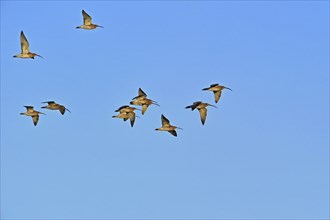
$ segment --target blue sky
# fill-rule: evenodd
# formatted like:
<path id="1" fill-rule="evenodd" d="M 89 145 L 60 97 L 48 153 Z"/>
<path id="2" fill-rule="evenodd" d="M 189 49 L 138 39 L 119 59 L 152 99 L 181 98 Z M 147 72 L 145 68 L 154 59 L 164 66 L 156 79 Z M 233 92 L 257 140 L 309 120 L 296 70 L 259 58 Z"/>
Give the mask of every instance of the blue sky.
<path id="1" fill-rule="evenodd" d="M 266 219 L 329 219 L 329 1 L 179 1 L 97 1 L 93 2 L 77 1 L 1 1 L 1 219 L 71 219 L 165 218 Z M 161 106 L 150 106 L 146 114 L 137 118 L 133 128 L 126 122 L 111 117 L 117 108 L 128 103 L 140 87 Z M 214 82 L 230 87 L 233 91 L 224 91 L 217 109 L 210 107 L 205 125 L 201 124 L 198 113 L 183 108 L 198 100 L 214 104 L 213 94 L 201 90 Z M 31 118 L 18 114 L 25 111 L 24 105 L 32 105 L 40 111 L 41 101 L 55 100 L 72 111 L 63 116 L 57 111 L 42 110 L 48 115 L 41 115 L 38 126 L 34 127 Z M 19 32 L 23 30 L 30 44 L 30 51 L 43 55 L 44 59 L 16 59 L 11 56 L 20 53 Z M 173 124 L 183 128 L 175 138 L 166 132 L 158 132 L 153 129 L 161 126 L 160 115 L 165 115 Z M 82 8 L 93 17 L 93 22 L 105 27 L 92 31 L 74 29 L 82 23 Z"/>

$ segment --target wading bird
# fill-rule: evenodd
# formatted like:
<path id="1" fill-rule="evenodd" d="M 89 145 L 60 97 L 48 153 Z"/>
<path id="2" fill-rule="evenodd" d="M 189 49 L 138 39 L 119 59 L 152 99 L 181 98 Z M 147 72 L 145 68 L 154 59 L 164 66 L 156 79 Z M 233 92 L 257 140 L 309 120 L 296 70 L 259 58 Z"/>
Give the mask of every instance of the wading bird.
<path id="1" fill-rule="evenodd" d="M 124 120 L 125 121 L 129 119 L 130 119 L 131 127 L 135 126 L 134 125 L 135 119 L 137 117 L 134 111 L 135 110 L 141 110 L 134 107 L 132 107 L 125 105 L 126 106 L 122 106 L 116 110 L 115 111 L 115 112 L 119 112 L 119 114 L 115 116 L 111 116 L 114 118 L 120 118 Z"/>
<path id="2" fill-rule="evenodd" d="M 48 103 L 48 105 L 46 106 L 40 107 L 43 108 L 44 108 L 52 110 L 59 110 L 62 115 L 64 115 L 64 114 L 66 110 L 71 113 L 71 111 L 64 106 L 56 103 L 53 101 L 48 101 L 44 102 L 41 103 Z"/>
<path id="3" fill-rule="evenodd" d="M 30 52 L 29 49 L 29 43 L 24 34 L 22 30 L 20 34 L 21 49 L 21 53 L 13 56 L 15 58 L 30 58 L 34 59 L 35 55 L 36 56 L 43 58 L 43 57 L 35 53 Z"/>
<path id="4" fill-rule="evenodd" d="M 147 98 L 147 95 L 140 87 L 138 91 L 138 96 L 134 97 L 130 103 L 131 105 L 135 105 L 142 106 L 142 115 L 144 114 L 149 106 L 153 104 L 159 106 L 159 104 L 157 102 Z"/>
<path id="5" fill-rule="evenodd" d="M 188 108 L 186 109 L 191 108 L 192 111 L 197 108 L 199 111 L 202 124 L 204 125 L 206 118 L 207 114 L 207 110 L 206 108 L 207 106 L 211 106 L 217 108 L 216 106 L 206 103 L 200 102 L 202 101 L 196 101 L 198 102 L 194 102 L 192 105 L 185 107 Z"/>
<path id="6" fill-rule="evenodd" d="M 215 99 L 216 104 L 219 100 L 221 96 L 222 92 L 223 89 L 227 89 L 232 91 L 233 90 L 227 87 L 223 86 L 222 86 L 218 84 L 214 84 L 210 85 L 210 87 L 202 89 L 202 90 L 206 90 L 213 91 Z"/>
<path id="7" fill-rule="evenodd" d="M 84 10 L 82 10 L 83 20 L 84 24 L 76 27 L 76 28 L 80 28 L 88 30 L 91 30 L 96 28 L 99 27 L 103 28 L 103 26 L 98 25 L 94 24 L 90 21 L 92 21 L 91 15 L 90 17 Z"/>
<path id="8" fill-rule="evenodd" d="M 172 125 L 171 125 L 169 120 L 162 114 L 161 116 L 162 126 L 161 128 L 157 128 L 154 130 L 163 131 L 167 131 L 173 135 L 173 136 L 177 136 L 176 129 L 175 131 L 176 127 L 178 129 L 183 129 Z"/>
<path id="9" fill-rule="evenodd" d="M 44 113 L 37 111 L 36 112 L 33 108 L 33 106 L 24 106 L 27 110 L 27 111 L 23 113 L 19 113 L 22 115 L 31 116 L 33 120 L 34 125 L 36 126 L 38 122 L 39 118 L 39 114 L 42 114 L 46 115 Z"/>

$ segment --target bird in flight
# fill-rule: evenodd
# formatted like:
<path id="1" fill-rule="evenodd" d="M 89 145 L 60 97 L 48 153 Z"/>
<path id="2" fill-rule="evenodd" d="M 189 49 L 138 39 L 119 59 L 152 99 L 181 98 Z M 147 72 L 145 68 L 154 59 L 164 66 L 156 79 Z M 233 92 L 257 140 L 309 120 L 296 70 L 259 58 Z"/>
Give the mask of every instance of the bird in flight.
<path id="1" fill-rule="evenodd" d="M 147 95 L 140 87 L 138 91 L 138 96 L 134 97 L 130 103 L 131 105 L 135 105 L 142 106 L 142 115 L 144 114 L 149 106 L 153 104 L 158 106 L 160 105 L 156 102 L 152 100 L 147 98 Z"/>
<path id="2" fill-rule="evenodd" d="M 131 127 L 135 126 L 134 125 L 135 119 L 137 117 L 134 111 L 135 110 L 141 110 L 134 107 L 131 107 L 127 105 L 123 105 L 125 106 L 122 106 L 116 110 L 115 111 L 115 112 L 119 112 L 119 114 L 115 116 L 111 116 L 114 118 L 121 118 L 125 121 L 129 119 L 130 119 Z"/>
<path id="3" fill-rule="evenodd" d="M 30 52 L 29 47 L 29 43 L 22 30 L 20 34 L 21 49 L 21 53 L 13 56 L 15 58 L 30 58 L 34 59 L 35 55 L 36 56 L 43 58 L 43 57 L 35 53 Z"/>
<path id="4" fill-rule="evenodd" d="M 34 125 L 36 126 L 38 122 L 39 118 L 39 114 L 42 114 L 46 115 L 44 113 L 37 111 L 36 112 L 33 108 L 33 106 L 24 106 L 27 110 L 26 112 L 20 113 L 22 115 L 31 116 L 33 120 Z"/>
<path id="5" fill-rule="evenodd" d="M 227 89 L 232 91 L 233 90 L 229 88 L 218 84 L 213 84 L 211 85 L 207 88 L 201 89 L 204 90 L 213 91 L 215 99 L 216 104 L 219 100 L 221 96 L 222 92 L 223 89 Z"/>
<path id="6" fill-rule="evenodd" d="M 177 135 L 177 133 L 175 129 L 183 129 L 172 125 L 171 125 L 169 120 L 162 114 L 161 116 L 162 126 L 163 127 L 157 128 L 154 130 L 163 131 L 167 131 L 172 134 L 172 135 L 176 137 Z"/>
<path id="7" fill-rule="evenodd" d="M 64 115 L 64 114 L 66 110 L 71 113 L 71 111 L 64 106 L 57 103 L 54 102 L 56 101 L 47 101 L 45 102 L 41 102 L 44 103 L 48 103 L 48 105 L 46 106 L 40 107 L 43 108 L 44 108 L 52 110 L 59 110 L 62 115 Z"/>
<path id="8" fill-rule="evenodd" d="M 207 114 L 207 110 L 206 108 L 207 106 L 211 106 L 217 108 L 217 107 L 208 103 L 204 103 L 200 101 L 196 101 L 198 102 L 194 102 L 192 105 L 185 107 L 188 108 L 186 109 L 191 108 L 192 111 L 197 108 L 199 111 L 202 124 L 204 125 L 206 118 Z"/>
<path id="9" fill-rule="evenodd" d="M 104 27 L 96 24 L 94 24 L 90 21 L 92 21 L 92 17 L 87 14 L 84 10 L 82 10 L 83 20 L 84 24 L 76 27 L 76 28 L 80 29 L 79 28 L 83 29 L 90 30 L 94 29 L 98 27 L 102 28 Z"/>

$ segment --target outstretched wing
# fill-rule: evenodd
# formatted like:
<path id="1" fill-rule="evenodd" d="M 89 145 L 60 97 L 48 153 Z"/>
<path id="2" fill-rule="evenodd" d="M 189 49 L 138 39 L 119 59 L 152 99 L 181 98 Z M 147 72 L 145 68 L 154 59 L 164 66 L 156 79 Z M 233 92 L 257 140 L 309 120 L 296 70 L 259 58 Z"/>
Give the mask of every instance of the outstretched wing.
<path id="1" fill-rule="evenodd" d="M 21 53 L 25 54 L 29 53 L 29 43 L 24 34 L 22 30 L 20 35 L 21 47 Z"/>
<path id="2" fill-rule="evenodd" d="M 170 122 L 162 113 L 161 117 L 162 123 L 162 127 L 168 126 L 170 123 Z"/>
<path id="3" fill-rule="evenodd" d="M 201 121 L 204 126 L 204 124 L 206 119 L 207 113 L 207 109 L 206 108 L 202 108 L 200 109 L 199 109 Z"/>
<path id="4" fill-rule="evenodd" d="M 142 115 L 145 113 L 149 105 L 145 104 L 143 104 L 142 107 Z"/>
<path id="5" fill-rule="evenodd" d="M 55 104 L 55 101 L 44 101 L 46 102 L 42 102 L 42 103 Z"/>
<path id="6" fill-rule="evenodd" d="M 37 124 L 39 119 L 39 115 L 34 115 L 33 117 L 32 115 L 33 122 L 36 127 Z"/>
<path id="7" fill-rule="evenodd" d="M 85 25 L 91 25 L 92 23 L 91 22 L 92 18 L 83 10 L 82 9 L 83 20 Z"/>
<path id="8" fill-rule="evenodd" d="M 140 87 L 138 91 L 138 96 L 143 96 L 147 97 L 147 95 Z"/>
<path id="9" fill-rule="evenodd" d="M 177 137 L 177 132 L 175 130 L 171 130 L 167 132 L 171 133 L 173 136 Z"/>
<path id="10" fill-rule="evenodd" d="M 33 106 L 24 106 L 27 110 L 27 112 L 33 112 L 34 111 Z"/>
<path id="11" fill-rule="evenodd" d="M 60 105 L 59 108 L 60 113 L 63 115 L 64 115 L 65 111 L 66 110 L 64 106 Z"/>
<path id="12" fill-rule="evenodd" d="M 219 100 L 221 96 L 222 92 L 221 90 L 217 91 L 214 91 L 215 102 L 217 103 Z"/>
<path id="13" fill-rule="evenodd" d="M 114 111 L 116 112 L 120 112 L 121 110 L 126 108 L 130 106 L 127 105 L 123 105 L 125 106 L 122 106 L 116 110 Z"/>
<path id="14" fill-rule="evenodd" d="M 135 118 L 135 113 L 133 112 L 131 112 L 127 114 L 129 114 L 129 115 L 131 126 L 132 128 L 134 126 Z"/>
<path id="15" fill-rule="evenodd" d="M 138 96 L 134 97 L 132 100 L 140 98 L 146 98 L 147 96 L 147 95 L 140 87 L 138 91 Z"/>

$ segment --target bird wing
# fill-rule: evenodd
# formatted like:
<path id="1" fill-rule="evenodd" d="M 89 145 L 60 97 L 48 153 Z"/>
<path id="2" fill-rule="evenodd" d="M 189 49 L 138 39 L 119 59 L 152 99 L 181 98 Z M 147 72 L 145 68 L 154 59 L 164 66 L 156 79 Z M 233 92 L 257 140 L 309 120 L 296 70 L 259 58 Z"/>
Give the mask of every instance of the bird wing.
<path id="1" fill-rule="evenodd" d="M 36 127 L 37 124 L 39 119 L 39 115 L 34 115 L 33 117 L 32 115 L 33 122 Z"/>
<path id="2" fill-rule="evenodd" d="M 92 24 L 91 21 L 92 20 L 91 16 L 89 16 L 83 9 L 82 12 L 83 17 L 84 25 L 91 25 Z"/>
<path id="3" fill-rule="evenodd" d="M 147 97 L 147 95 L 140 87 L 138 91 L 138 96 L 136 96 L 131 100 L 138 99 L 143 99 Z"/>
<path id="4" fill-rule="evenodd" d="M 192 110 L 193 110 L 197 107 L 202 103 L 201 101 L 197 101 L 193 103 Z"/>
<path id="5" fill-rule="evenodd" d="M 138 91 L 138 96 L 143 96 L 147 97 L 147 95 L 140 87 Z"/>
<path id="6" fill-rule="evenodd" d="M 33 112 L 34 111 L 33 106 L 24 106 L 27 110 L 27 112 Z"/>
<path id="7" fill-rule="evenodd" d="M 192 105 L 185 107 L 187 108 L 191 108 L 193 110 L 200 104 L 202 103 L 200 101 L 196 101 L 198 102 L 194 102 Z"/>
<path id="8" fill-rule="evenodd" d="M 133 127 L 135 120 L 135 113 L 134 112 L 130 112 L 129 115 L 131 126 L 132 127 Z"/>
<path id="9" fill-rule="evenodd" d="M 217 103 L 219 100 L 221 96 L 222 92 L 221 90 L 219 91 L 214 91 L 215 102 Z"/>
<path id="10" fill-rule="evenodd" d="M 200 109 L 199 109 L 201 121 L 204 126 L 204 124 L 206 119 L 207 113 L 207 109 L 206 108 L 202 108 Z"/>
<path id="11" fill-rule="evenodd" d="M 175 130 L 174 130 L 167 131 L 173 135 L 174 136 L 176 137 L 177 136 L 177 132 Z"/>
<path id="12" fill-rule="evenodd" d="M 163 127 L 167 126 L 171 123 L 170 122 L 163 114 L 161 115 L 162 125 Z"/>
<path id="13" fill-rule="evenodd" d="M 24 55 L 25 54 L 29 53 L 29 43 L 24 34 L 22 30 L 20 35 L 21 47 L 21 51 Z"/>
<path id="14" fill-rule="evenodd" d="M 42 102 L 42 103 L 55 104 L 55 101 L 44 101 L 46 102 Z"/>
<path id="15" fill-rule="evenodd" d="M 210 88 L 213 87 L 220 85 L 217 83 L 214 84 L 210 85 Z"/>
<path id="16" fill-rule="evenodd" d="M 142 106 L 142 116 L 144 114 L 149 106 L 150 105 L 144 104 Z"/>
<path id="17" fill-rule="evenodd" d="M 60 105 L 59 108 L 60 113 L 63 115 L 64 115 L 66 108 L 64 106 Z"/>
<path id="18" fill-rule="evenodd" d="M 130 106 L 126 105 L 123 105 L 125 106 L 122 106 L 116 110 L 114 111 L 117 112 L 122 112 L 120 111 L 126 108 Z"/>

